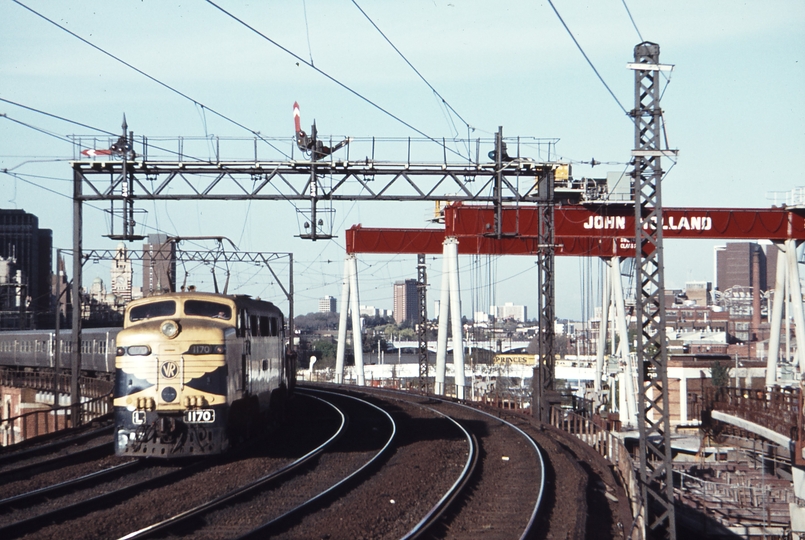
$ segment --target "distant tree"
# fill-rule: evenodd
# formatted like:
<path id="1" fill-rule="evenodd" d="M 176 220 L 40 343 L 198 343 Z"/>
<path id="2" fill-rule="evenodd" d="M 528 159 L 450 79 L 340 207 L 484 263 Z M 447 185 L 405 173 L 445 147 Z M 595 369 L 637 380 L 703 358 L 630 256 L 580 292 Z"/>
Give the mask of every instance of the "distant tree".
<path id="1" fill-rule="evenodd" d="M 301 331 L 306 331 L 310 332 L 320 330 L 332 330 L 337 329 L 339 321 L 339 313 L 309 313 L 305 315 L 299 315 L 294 318 L 294 324 L 296 328 Z"/>
<path id="2" fill-rule="evenodd" d="M 315 355 L 317 359 L 316 368 L 329 367 L 334 368 L 337 350 L 337 344 L 329 340 L 317 340 L 312 343 L 312 349 L 309 353 L 309 355 Z M 307 368 L 308 364 L 301 367 Z"/>
<path id="3" fill-rule="evenodd" d="M 729 375 L 729 367 L 722 365 L 718 360 L 710 367 L 711 375 L 711 383 L 713 387 L 720 388 L 728 387 L 730 378 Z"/>

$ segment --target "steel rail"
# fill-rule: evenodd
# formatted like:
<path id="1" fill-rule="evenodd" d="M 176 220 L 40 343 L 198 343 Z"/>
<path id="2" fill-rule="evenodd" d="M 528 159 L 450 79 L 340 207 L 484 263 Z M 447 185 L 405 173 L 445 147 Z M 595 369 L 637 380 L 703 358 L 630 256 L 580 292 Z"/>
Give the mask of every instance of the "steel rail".
<path id="1" fill-rule="evenodd" d="M 142 465 L 142 461 L 137 460 L 117 465 L 79 477 L 7 498 L 0 500 L 0 510 L 40 497 L 47 495 L 52 496 L 64 490 L 84 485 L 91 482 L 97 481 L 116 474 L 119 474 L 131 468 L 136 468 Z"/>
<path id="2" fill-rule="evenodd" d="M 341 416 L 341 423 L 335 433 L 320 445 L 298 459 L 271 473 L 213 500 L 190 509 L 175 516 L 123 536 L 118 540 L 128 540 L 146 538 L 217 508 L 268 484 L 282 479 L 288 474 L 299 469 L 318 456 L 339 439 L 343 434 L 347 424 L 346 416 L 340 409 L 328 401 L 310 395 L 306 396 L 331 406 Z"/>
<path id="3" fill-rule="evenodd" d="M 74 435 L 56 440 L 51 442 L 17 450 L 12 449 L 6 453 L 0 454 L 0 466 L 8 462 L 17 461 L 30 457 L 61 449 L 72 444 L 88 439 L 90 439 L 107 431 L 112 432 L 114 426 L 110 424 L 91 431 Z M 59 432 L 54 432 L 54 434 L 60 433 L 64 435 L 66 432 L 62 430 Z"/>
<path id="4" fill-rule="evenodd" d="M 14 468 L 0 471 L 0 482 L 6 482 L 15 477 L 28 474 L 35 472 L 46 472 L 68 464 L 74 464 L 81 460 L 94 459 L 100 456 L 108 455 L 112 455 L 113 451 L 113 446 L 112 442 L 106 442 L 99 445 L 88 448 L 68 454 L 57 456 L 43 461 L 31 463 Z"/>
<path id="5" fill-rule="evenodd" d="M 307 508 L 339 490 L 350 482 L 366 472 L 383 457 L 390 448 L 395 439 L 397 431 L 396 424 L 390 414 L 378 406 L 356 397 L 328 391 L 306 388 L 301 392 L 313 392 L 325 394 L 330 394 L 360 402 L 377 410 L 387 417 L 390 423 L 392 431 L 386 443 L 370 460 L 349 475 L 300 505 L 236 538 L 242 540 L 253 538 L 265 538 L 267 534 L 270 534 L 270 530 L 277 527 L 289 518 L 294 516 Z"/>
<path id="6" fill-rule="evenodd" d="M 444 399 L 433 395 L 423 396 L 447 404 L 454 405 L 485 415 L 506 425 L 514 430 L 524 437 L 534 450 L 538 458 L 540 467 L 540 484 L 537 499 L 526 527 L 520 537 L 520 540 L 525 540 L 529 535 L 536 521 L 544 493 L 545 483 L 545 463 L 542 453 L 534 439 L 521 429 L 509 422 L 480 409 L 465 404 L 460 402 Z M 386 389 L 382 392 L 385 394 L 399 394 L 410 397 L 412 394 L 403 391 Z M 397 400 L 409 402 L 401 398 Z"/>
<path id="7" fill-rule="evenodd" d="M 177 481 L 183 477 L 205 467 L 209 464 L 209 460 L 202 460 L 188 465 L 160 476 L 153 478 L 110 492 L 105 493 L 79 502 L 62 507 L 25 519 L 5 525 L 0 528 L 0 538 L 9 538 L 26 534 L 53 523 L 76 518 L 78 516 L 115 504 L 122 498 L 135 495 L 160 484 L 172 481 Z"/>
<path id="8" fill-rule="evenodd" d="M 523 532 L 519 538 L 523 540 L 530 536 L 533 527 L 536 521 L 544 493 L 545 481 L 545 465 L 543 455 L 534 439 L 517 426 L 501 418 L 495 416 L 485 411 L 467 405 L 463 403 L 442 400 L 443 402 L 452 404 L 483 414 L 506 425 L 520 434 L 527 440 L 534 450 L 539 460 L 540 468 L 540 484 L 537 499 L 529 520 Z"/>
<path id="9" fill-rule="evenodd" d="M 451 421 L 463 432 L 468 443 L 469 449 L 467 460 L 461 473 L 454 483 L 443 496 L 431 509 L 420 522 L 415 525 L 401 540 L 411 540 L 422 538 L 441 518 L 463 490 L 476 470 L 479 459 L 478 444 L 474 435 L 469 433 L 457 420 L 431 407 L 421 406 Z"/>

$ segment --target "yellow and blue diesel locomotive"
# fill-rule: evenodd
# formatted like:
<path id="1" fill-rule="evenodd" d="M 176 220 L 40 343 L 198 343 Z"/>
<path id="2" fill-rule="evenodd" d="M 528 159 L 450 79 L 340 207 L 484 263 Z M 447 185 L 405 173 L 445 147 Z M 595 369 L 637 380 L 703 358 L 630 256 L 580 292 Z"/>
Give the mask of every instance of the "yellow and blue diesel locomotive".
<path id="1" fill-rule="evenodd" d="M 290 354 L 286 354 L 283 314 L 273 303 L 247 297 L 195 292 L 180 292 L 148 297 L 131 302 L 126 310 L 124 327 L 117 336 L 116 348 L 114 403 L 115 427 L 115 452 L 118 456 L 173 457 L 222 453 L 235 440 L 245 436 L 269 411 L 281 409 L 295 382 L 295 368 Z"/>

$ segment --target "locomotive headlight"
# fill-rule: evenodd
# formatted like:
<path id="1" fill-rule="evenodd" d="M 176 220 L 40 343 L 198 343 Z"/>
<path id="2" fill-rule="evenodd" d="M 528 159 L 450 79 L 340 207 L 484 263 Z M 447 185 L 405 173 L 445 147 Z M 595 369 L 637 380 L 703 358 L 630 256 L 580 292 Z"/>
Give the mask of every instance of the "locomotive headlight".
<path id="1" fill-rule="evenodd" d="M 170 320 L 163 322 L 160 328 L 161 332 L 167 337 L 171 339 L 176 337 L 179 332 L 179 325 L 175 321 Z"/>
<path id="2" fill-rule="evenodd" d="M 126 351 L 125 352 L 125 348 L 121 347 L 117 347 L 116 350 L 116 356 L 124 356 Z"/>

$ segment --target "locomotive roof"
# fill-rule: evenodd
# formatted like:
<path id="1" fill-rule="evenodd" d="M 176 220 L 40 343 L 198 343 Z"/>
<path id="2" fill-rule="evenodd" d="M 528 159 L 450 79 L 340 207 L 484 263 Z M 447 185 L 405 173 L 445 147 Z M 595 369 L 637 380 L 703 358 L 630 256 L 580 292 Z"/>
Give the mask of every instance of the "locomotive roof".
<path id="1" fill-rule="evenodd" d="M 272 309 L 279 310 L 279 308 L 271 302 L 263 300 L 255 299 L 248 295 L 227 295 L 216 293 L 192 291 L 193 292 L 174 292 L 140 298 L 129 303 L 128 307 L 144 304 L 151 302 L 171 299 L 178 300 L 196 299 L 211 300 L 227 300 L 233 302 L 240 307 L 268 309 Z"/>

